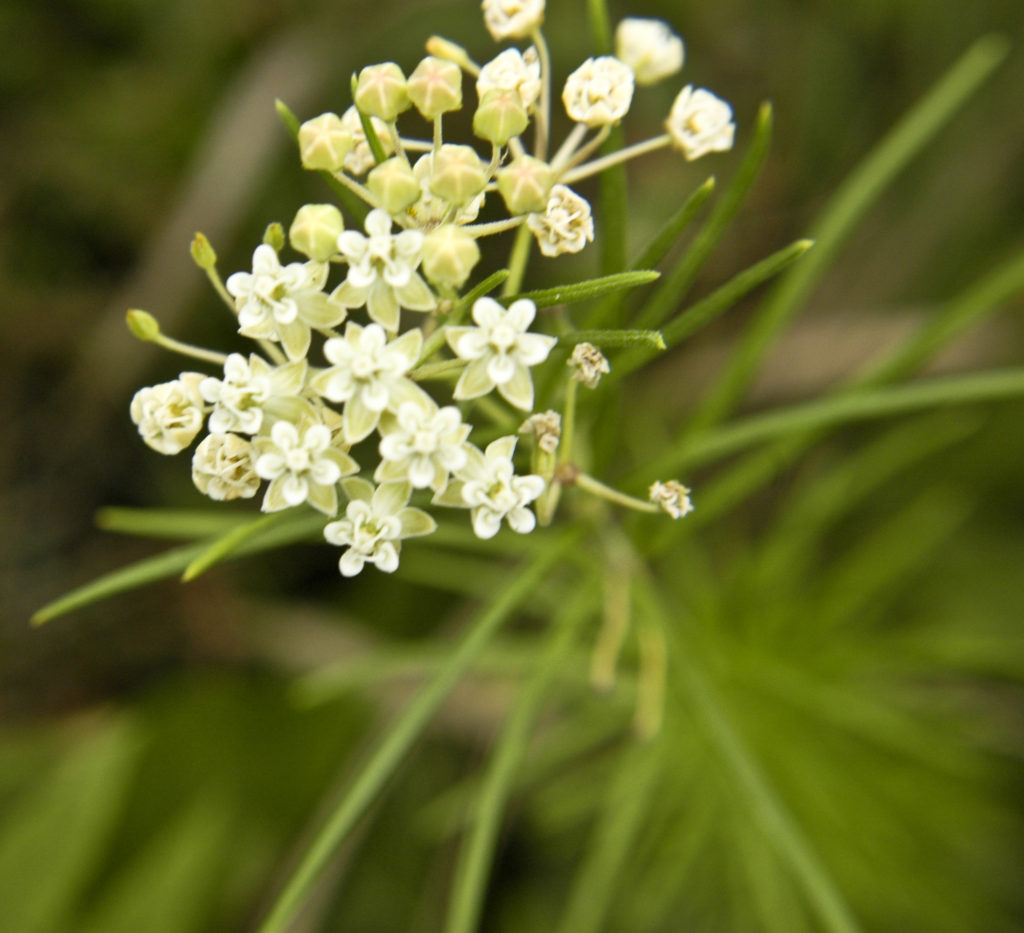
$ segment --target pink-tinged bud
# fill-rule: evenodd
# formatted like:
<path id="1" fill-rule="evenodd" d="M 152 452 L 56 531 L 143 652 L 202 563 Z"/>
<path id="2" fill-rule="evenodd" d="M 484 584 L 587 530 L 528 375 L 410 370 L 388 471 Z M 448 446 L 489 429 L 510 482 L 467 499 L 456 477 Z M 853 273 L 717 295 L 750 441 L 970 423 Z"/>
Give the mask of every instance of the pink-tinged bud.
<path id="1" fill-rule="evenodd" d="M 418 180 L 404 158 L 396 156 L 384 161 L 370 172 L 367 181 L 367 186 L 379 201 L 381 207 L 391 215 L 400 213 L 417 201 L 421 194 L 421 188 Z"/>
<path id="2" fill-rule="evenodd" d="M 443 145 L 433 158 L 429 182 L 431 192 L 446 201 L 457 206 L 464 205 L 477 196 L 484 188 L 487 182 L 485 167 L 476 153 L 471 147 L 462 145 Z"/>
<path id="3" fill-rule="evenodd" d="M 436 286 L 458 289 L 465 283 L 480 258 L 480 251 L 476 241 L 464 228 L 451 224 L 446 224 L 426 234 L 423 245 L 422 269 L 428 280 Z"/>
<path id="4" fill-rule="evenodd" d="M 354 103 L 361 112 L 369 116 L 375 116 L 387 122 L 393 122 L 398 115 L 410 107 L 410 102 L 405 75 L 397 64 L 390 62 L 365 67 L 360 73 L 354 96 Z"/>
<path id="5" fill-rule="evenodd" d="M 315 261 L 326 262 L 337 253 L 337 237 L 344 229 L 343 217 L 336 206 L 328 204 L 308 204 L 299 209 L 289 229 L 289 240 L 293 248 Z"/>
<path id="6" fill-rule="evenodd" d="M 328 112 L 303 123 L 299 129 L 298 140 L 303 168 L 314 170 L 323 170 L 332 172 L 340 170 L 345 159 L 355 146 L 355 139 L 353 134 L 336 114 Z"/>
<path id="7" fill-rule="evenodd" d="M 414 105 L 426 119 L 432 120 L 444 113 L 459 109 L 462 104 L 462 72 L 458 65 L 429 55 L 420 62 L 408 79 L 408 94 Z"/>
<path id="8" fill-rule="evenodd" d="M 510 213 L 514 215 L 544 211 L 554 182 L 554 175 L 547 163 L 530 156 L 524 155 L 516 159 L 497 173 L 498 188 Z"/>
<path id="9" fill-rule="evenodd" d="M 497 145 L 505 145 L 512 137 L 520 135 L 530 123 L 520 93 L 513 89 L 501 89 L 495 88 L 485 93 L 474 115 L 473 130 L 476 135 Z"/>

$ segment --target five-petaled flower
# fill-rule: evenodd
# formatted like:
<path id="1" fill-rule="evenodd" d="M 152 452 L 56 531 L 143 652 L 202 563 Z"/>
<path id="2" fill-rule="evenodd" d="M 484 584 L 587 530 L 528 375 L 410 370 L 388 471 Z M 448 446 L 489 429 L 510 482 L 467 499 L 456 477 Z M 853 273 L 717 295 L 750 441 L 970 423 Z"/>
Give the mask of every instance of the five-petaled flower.
<path id="1" fill-rule="evenodd" d="M 379 570 L 390 573 L 397 570 L 402 539 L 430 534 L 436 527 L 435 521 L 424 511 L 407 505 L 411 492 L 411 484 L 402 482 L 383 483 L 376 488 L 366 480 L 354 477 L 343 481 L 343 487 L 350 500 L 346 508 L 344 518 L 330 523 L 324 528 L 324 537 L 331 544 L 348 547 L 339 560 L 339 569 L 342 575 L 349 577 L 359 574 L 366 563 L 373 563 Z"/>
<path id="2" fill-rule="evenodd" d="M 409 401 L 399 405 L 394 415 L 385 415 L 381 424 L 382 437 L 379 446 L 381 461 L 373 477 L 378 481 L 394 481 L 407 479 L 415 489 L 431 488 L 437 491 L 443 489 L 451 473 L 460 470 L 467 461 L 465 442 L 470 432 L 470 426 L 462 422 L 459 410 L 454 406 L 439 408 L 428 399 L 421 403 Z"/>
<path id="3" fill-rule="evenodd" d="M 513 302 L 507 310 L 493 298 L 483 297 L 474 302 L 472 315 L 478 327 L 459 326 L 446 328 L 445 336 L 452 349 L 460 359 L 469 361 L 454 390 L 455 399 L 467 399 L 482 396 L 495 387 L 510 404 L 527 411 L 533 407 L 534 388 L 529 368 L 543 362 L 557 341 L 554 337 L 526 332 L 537 313 L 533 301 L 524 298 Z"/>

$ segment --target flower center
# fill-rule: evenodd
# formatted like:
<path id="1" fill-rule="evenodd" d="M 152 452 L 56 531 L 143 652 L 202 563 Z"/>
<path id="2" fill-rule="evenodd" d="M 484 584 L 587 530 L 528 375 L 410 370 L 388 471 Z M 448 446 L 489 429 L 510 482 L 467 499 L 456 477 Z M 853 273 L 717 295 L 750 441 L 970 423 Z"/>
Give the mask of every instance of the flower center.
<path id="1" fill-rule="evenodd" d="M 373 376 L 377 370 L 377 365 L 375 360 L 371 357 L 367 355 L 361 355 L 353 358 L 351 366 L 353 376 L 358 379 L 366 380 Z"/>
<path id="2" fill-rule="evenodd" d="M 300 473 L 308 470 L 310 463 L 310 459 L 309 452 L 303 448 L 293 448 L 287 452 L 285 459 L 289 470 L 294 473 Z"/>
<path id="3" fill-rule="evenodd" d="M 435 452 L 437 448 L 436 437 L 434 433 L 426 430 L 418 430 L 413 437 L 412 445 L 414 450 L 420 454 L 430 454 Z"/>
<path id="4" fill-rule="evenodd" d="M 500 352 L 505 353 L 515 344 L 518 334 L 514 328 L 505 323 L 499 323 L 491 330 L 490 337 L 490 342 L 493 347 Z"/>

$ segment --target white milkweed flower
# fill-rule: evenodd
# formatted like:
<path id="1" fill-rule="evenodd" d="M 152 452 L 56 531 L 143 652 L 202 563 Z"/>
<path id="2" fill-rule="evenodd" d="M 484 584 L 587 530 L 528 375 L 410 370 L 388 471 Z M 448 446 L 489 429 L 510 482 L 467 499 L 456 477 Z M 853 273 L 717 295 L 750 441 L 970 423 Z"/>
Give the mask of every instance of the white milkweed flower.
<path id="1" fill-rule="evenodd" d="M 594 240 L 594 226 L 590 204 L 566 185 L 556 185 L 552 188 L 544 214 L 534 213 L 529 215 L 527 223 L 537 242 L 543 255 L 552 257 L 565 253 L 577 253 Z"/>
<path id="2" fill-rule="evenodd" d="M 269 434 L 256 437 L 252 442 L 256 456 L 254 469 L 259 476 L 271 481 L 263 501 L 262 510 L 268 512 L 294 507 L 306 502 L 325 514 L 334 515 L 337 510 L 337 484 L 343 476 L 357 472 L 359 467 L 355 460 L 333 444 L 330 427 L 323 423 L 304 416 L 296 423 L 281 420 L 274 424 Z"/>
<path id="3" fill-rule="evenodd" d="M 472 315 L 478 327 L 461 326 L 449 327 L 444 331 L 448 343 L 459 358 L 470 361 L 454 389 L 454 399 L 468 399 L 484 395 L 495 387 L 510 404 L 527 411 L 532 408 L 534 391 L 529 368 L 543 362 L 557 341 L 555 337 L 526 332 L 537 312 L 533 301 L 524 298 L 513 302 L 507 310 L 493 298 L 483 297 L 474 302 Z"/>
<path id="4" fill-rule="evenodd" d="M 178 379 L 137 390 L 130 404 L 130 415 L 145 443 L 158 452 L 169 455 L 178 453 L 192 443 L 201 428 L 205 414 L 204 402 L 199 390 L 200 384 L 204 377 L 202 373 L 186 372 L 180 374 Z"/>
<path id="5" fill-rule="evenodd" d="M 204 377 L 199 384 L 199 391 L 203 398 L 214 406 L 207 425 L 211 433 L 239 432 L 245 434 L 256 434 L 261 430 L 267 417 L 292 420 L 308 409 L 309 403 L 300 397 L 306 379 L 307 363 L 301 358 L 274 368 L 258 354 L 251 354 L 248 360 L 241 354 L 233 353 L 225 361 L 223 379 Z"/>
<path id="6" fill-rule="evenodd" d="M 693 511 L 694 507 L 690 498 L 691 490 L 675 480 L 670 480 L 666 482 L 657 481 L 650 486 L 649 493 L 650 501 L 658 505 L 674 519 L 678 519 Z"/>
<path id="7" fill-rule="evenodd" d="M 335 326 L 346 317 L 346 308 L 322 292 L 329 270 L 328 264 L 314 261 L 281 265 L 276 251 L 269 244 L 260 244 L 253 253 L 252 272 L 235 272 L 225 282 L 226 290 L 235 298 L 240 334 L 252 338 L 279 341 L 290 359 L 303 358 L 310 347 L 311 328 L 321 329 Z"/>
<path id="8" fill-rule="evenodd" d="M 496 41 L 526 37 L 543 22 L 545 6 L 544 0 L 483 0 L 482 7 L 486 27 Z"/>
<path id="9" fill-rule="evenodd" d="M 345 402 L 343 432 L 346 443 L 353 444 L 366 437 L 377 427 L 381 415 L 386 409 L 396 410 L 405 401 L 420 402 L 428 396 L 405 376 L 418 360 L 422 344 L 422 332 L 416 328 L 407 332 L 389 343 L 384 329 L 378 324 L 363 326 L 348 322 L 343 337 L 326 340 L 323 353 L 333 365 L 310 378 L 309 387 L 332 402 Z"/>
<path id="10" fill-rule="evenodd" d="M 612 56 L 603 56 L 588 59 L 567 78 L 562 97 L 566 110 L 571 119 L 592 128 L 617 123 L 628 112 L 634 91 L 634 77 L 631 67 Z"/>
<path id="11" fill-rule="evenodd" d="M 535 474 L 516 476 L 512 459 L 517 441 L 514 436 L 505 436 L 494 441 L 482 452 L 472 445 L 466 444 L 468 458 L 465 466 L 443 492 L 435 496 L 433 502 L 442 505 L 471 508 L 471 521 L 474 532 L 479 538 L 486 539 L 496 535 L 504 518 L 516 533 L 529 533 L 536 527 L 536 516 L 526 506 L 538 498 L 546 488 L 544 480 Z"/>
<path id="12" fill-rule="evenodd" d="M 463 468 L 467 460 L 465 442 L 471 430 L 469 425 L 462 423 L 460 411 L 454 405 L 439 409 L 431 400 L 422 403 L 404 402 L 399 405 L 394 415 L 385 415 L 381 424 L 382 437 L 379 446 L 381 461 L 374 475 L 376 482 L 406 480 L 416 489 L 431 488 L 438 492 L 446 485 L 450 474 Z"/>
<path id="13" fill-rule="evenodd" d="M 376 164 L 371 148 L 366 138 L 357 108 L 353 105 L 349 107 L 341 117 L 342 127 L 353 135 L 354 146 L 345 158 L 342 164 L 343 169 L 350 174 L 358 176 L 364 174 Z M 377 117 L 371 117 L 371 122 L 386 156 L 394 154 L 393 142 L 386 123 Z"/>
<path id="14" fill-rule="evenodd" d="M 506 49 L 482 67 L 476 81 L 476 88 L 478 96 L 481 100 L 487 92 L 494 89 L 518 91 L 524 107 L 529 110 L 539 97 L 541 90 L 541 73 L 538 52 L 534 46 L 530 46 L 524 53 L 515 48 Z"/>
<path id="15" fill-rule="evenodd" d="M 555 453 L 560 443 L 561 431 L 561 415 L 552 409 L 545 412 L 535 413 L 525 420 L 519 429 L 519 433 L 526 434 L 533 434 L 536 438 L 537 447 L 544 452 L 551 454 Z"/>
<path id="16" fill-rule="evenodd" d="M 436 308 L 436 298 L 416 270 L 422 258 L 423 234 L 417 230 L 404 230 L 394 236 L 391 232 L 392 218 L 383 210 L 378 208 L 369 212 L 365 222 L 366 236 L 351 230 L 343 231 L 338 238 L 338 249 L 350 265 L 347 278 L 332 295 L 332 299 L 347 307 L 359 307 L 365 304 L 371 319 L 393 333 L 398 329 L 400 308 L 418 311 L 428 311 Z"/>
<path id="17" fill-rule="evenodd" d="M 197 446 L 192 463 L 192 479 L 198 490 L 212 499 L 219 501 L 228 501 L 241 498 L 251 498 L 256 494 L 261 481 L 255 470 L 252 444 L 248 439 L 233 433 L 221 434 L 210 434 Z"/>
<path id="18" fill-rule="evenodd" d="M 616 29 L 615 42 L 616 57 L 631 67 L 638 85 L 651 85 L 681 70 L 684 59 L 684 47 L 682 39 L 671 30 L 667 23 L 656 19 L 628 17 L 620 21 Z"/>
<path id="19" fill-rule="evenodd" d="M 430 534 L 436 527 L 435 521 L 424 511 L 407 505 L 411 492 L 411 484 L 404 482 L 385 482 L 375 488 L 368 481 L 355 477 L 343 481 L 343 487 L 350 500 L 346 508 L 344 518 L 330 523 L 324 528 L 324 537 L 331 544 L 348 547 L 339 560 L 339 570 L 343 576 L 350 577 L 359 574 L 366 563 L 373 563 L 379 570 L 390 573 L 397 569 L 402 539 Z"/>
<path id="20" fill-rule="evenodd" d="M 588 388 L 593 389 L 598 385 L 601 376 L 610 372 L 610 365 L 607 359 L 598 348 L 587 342 L 582 342 L 574 347 L 568 363 L 573 368 L 572 379 L 582 383 Z"/>
<path id="21" fill-rule="evenodd" d="M 735 129 L 730 105 L 707 90 L 688 85 L 677 95 L 665 125 L 675 147 L 680 149 L 687 160 L 693 160 L 710 152 L 730 150 L 733 144 Z"/>

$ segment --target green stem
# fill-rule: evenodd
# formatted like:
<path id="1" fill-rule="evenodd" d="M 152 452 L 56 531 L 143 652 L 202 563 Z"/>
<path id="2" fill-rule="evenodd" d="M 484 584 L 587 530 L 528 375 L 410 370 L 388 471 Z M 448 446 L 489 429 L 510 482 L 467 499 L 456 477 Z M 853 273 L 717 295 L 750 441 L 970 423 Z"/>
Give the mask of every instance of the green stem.
<path id="1" fill-rule="evenodd" d="M 592 176 L 621 163 L 665 147 L 670 144 L 671 138 L 667 133 L 619 150 L 615 152 L 579 166 L 566 172 L 559 180 L 563 184 L 569 185 L 579 180 Z"/>
<path id="2" fill-rule="evenodd" d="M 477 618 L 466 636 L 444 665 L 404 710 L 392 728 L 388 730 L 355 781 L 324 822 L 259 927 L 256 933 L 284 933 L 333 855 L 355 825 L 372 803 L 437 711 L 500 626 L 532 593 L 550 570 L 578 541 L 577 533 L 565 533 L 546 540 L 532 561 L 520 571 Z"/>
<path id="3" fill-rule="evenodd" d="M 661 507 L 654 503 L 631 496 L 613 488 L 582 472 L 575 477 L 574 484 L 580 488 L 609 502 L 635 510 L 659 515 L 662 511 Z"/>
<path id="4" fill-rule="evenodd" d="M 502 296 L 509 296 L 515 294 L 520 290 L 526 268 L 533 239 L 532 234 L 528 226 L 524 224 L 518 228 L 508 265 L 509 274 L 502 289 Z"/>
<path id="5" fill-rule="evenodd" d="M 537 113 L 535 123 L 535 144 L 534 153 L 536 158 L 543 160 L 547 158 L 548 140 L 551 124 L 551 86 L 552 66 L 550 52 L 546 41 L 540 28 L 535 28 L 530 36 L 538 51 L 541 75 L 540 107 Z"/>

